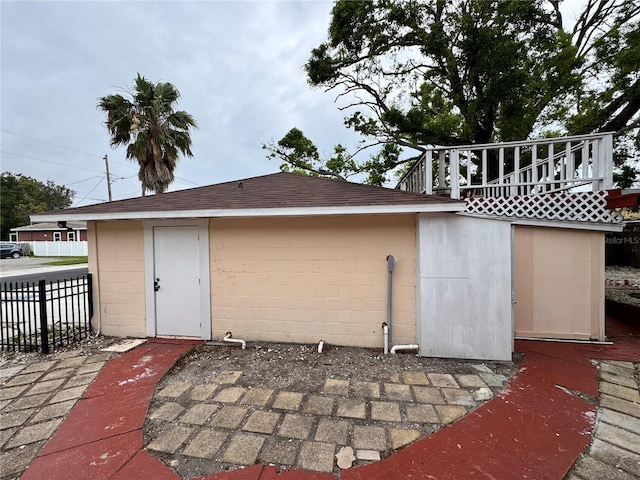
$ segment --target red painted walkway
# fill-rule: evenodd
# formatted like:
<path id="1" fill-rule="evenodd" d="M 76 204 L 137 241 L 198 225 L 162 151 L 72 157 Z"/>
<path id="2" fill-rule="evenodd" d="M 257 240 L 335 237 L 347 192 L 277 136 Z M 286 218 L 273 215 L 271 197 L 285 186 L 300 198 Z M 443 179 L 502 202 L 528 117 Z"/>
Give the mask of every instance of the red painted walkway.
<path id="1" fill-rule="evenodd" d="M 382 461 L 343 471 L 341 480 L 410 479 L 475 479 L 510 480 L 514 478 L 561 479 L 590 442 L 596 416 L 596 407 L 571 392 L 598 397 L 596 370 L 587 359 L 594 358 L 640 361 L 640 339 L 625 339 L 613 345 L 526 341 L 516 341 L 516 350 L 526 353 L 520 369 L 501 394 L 453 424 L 403 449 Z M 142 440 L 144 420 L 157 383 L 179 357 L 189 351 L 193 344 L 151 341 L 107 363 L 94 382 L 21 478 L 25 480 L 138 480 L 179 480 L 178 476 L 143 449 Z M 274 467 L 256 465 L 248 468 L 216 474 L 197 480 L 336 480 L 334 475 L 292 470 L 282 471 Z"/>

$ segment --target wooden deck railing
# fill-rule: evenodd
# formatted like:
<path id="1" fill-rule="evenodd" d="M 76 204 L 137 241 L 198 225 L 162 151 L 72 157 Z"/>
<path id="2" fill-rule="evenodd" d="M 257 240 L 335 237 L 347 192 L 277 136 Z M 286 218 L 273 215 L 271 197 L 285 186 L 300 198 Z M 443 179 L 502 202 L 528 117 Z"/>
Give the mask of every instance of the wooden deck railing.
<path id="1" fill-rule="evenodd" d="M 566 191 L 604 191 L 612 188 L 613 150 L 613 133 L 605 133 L 524 141 L 429 148 L 405 176 L 401 179 L 396 188 L 422 193 L 446 193 L 452 198 L 525 196 Z"/>

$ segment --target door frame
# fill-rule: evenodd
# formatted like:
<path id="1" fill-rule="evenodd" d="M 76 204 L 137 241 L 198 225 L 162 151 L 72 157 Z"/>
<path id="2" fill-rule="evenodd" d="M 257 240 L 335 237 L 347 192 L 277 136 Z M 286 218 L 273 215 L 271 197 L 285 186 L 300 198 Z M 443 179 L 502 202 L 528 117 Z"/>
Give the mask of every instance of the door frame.
<path id="1" fill-rule="evenodd" d="M 179 219 L 161 220 L 143 220 L 144 238 L 144 271 L 145 275 L 146 335 L 150 337 L 156 337 L 156 309 L 154 283 L 154 227 L 167 227 L 194 226 L 198 227 L 199 241 L 200 276 L 200 317 L 201 323 L 200 338 L 204 340 L 211 340 L 211 309 L 210 276 L 209 233 L 209 219 Z"/>

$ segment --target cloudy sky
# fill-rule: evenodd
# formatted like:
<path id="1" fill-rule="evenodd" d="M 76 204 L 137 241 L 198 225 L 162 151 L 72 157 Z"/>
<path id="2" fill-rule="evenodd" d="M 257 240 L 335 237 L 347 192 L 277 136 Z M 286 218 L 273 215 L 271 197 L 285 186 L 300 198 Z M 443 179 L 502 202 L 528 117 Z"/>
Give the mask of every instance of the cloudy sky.
<path id="1" fill-rule="evenodd" d="M 125 148 L 111 149 L 102 111 L 96 110 L 96 99 L 132 85 L 137 71 L 153 82 L 166 81 L 174 84 L 183 95 L 179 107 L 193 114 L 200 128 L 192 134 L 194 158 L 180 160 L 172 190 L 278 172 L 279 162 L 267 160 L 262 144 L 282 137 L 290 128 L 297 126 L 316 142 L 321 151 L 329 153 L 336 142 L 354 143 L 356 138 L 342 126 L 342 114 L 337 110 L 333 95 L 309 88 L 302 68 L 311 50 L 325 39 L 332 2 L 323 1 L 238 2 L 1 2 L 1 170 L 69 186 L 77 192 L 74 205 L 82 205 L 108 199 L 103 156 L 108 153 L 111 174 L 117 179 L 113 185 L 114 200 L 141 194 L 135 165 L 125 159 Z"/>
<path id="2" fill-rule="evenodd" d="M 111 150 L 102 112 L 96 109 L 97 99 L 132 85 L 138 71 L 150 80 L 172 82 L 182 93 L 180 108 L 194 115 L 200 128 L 192 134 L 194 158 L 181 160 L 176 171 L 177 179 L 170 189 L 181 189 L 276 172 L 280 163 L 267 160 L 262 144 L 280 138 L 294 125 L 302 130 L 328 155 L 337 142 L 352 147 L 358 139 L 342 125 L 343 114 L 338 110 L 333 94 L 309 88 L 302 68 L 312 49 L 326 39 L 332 5 L 330 1 L 217 1 L 181 2 L 60 1 L 34 2 L 2 1 L 0 6 L 1 30 L 1 170 L 67 186 L 76 191 L 74 207 L 108 199 L 103 156 L 108 153 L 114 200 L 140 195 L 136 165 L 126 160 L 124 148 Z"/>

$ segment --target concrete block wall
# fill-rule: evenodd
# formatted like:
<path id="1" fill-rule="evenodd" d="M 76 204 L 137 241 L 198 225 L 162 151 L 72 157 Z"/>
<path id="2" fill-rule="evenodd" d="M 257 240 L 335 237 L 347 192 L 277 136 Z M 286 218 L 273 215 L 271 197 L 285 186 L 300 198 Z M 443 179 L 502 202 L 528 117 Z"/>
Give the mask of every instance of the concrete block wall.
<path id="1" fill-rule="evenodd" d="M 103 335 L 145 337 L 144 251 L 143 238 L 143 225 L 141 221 L 120 221 L 116 222 L 88 222 L 89 257 L 89 270 L 94 276 L 94 314 L 93 323 L 95 331 L 99 328 Z"/>
<path id="2" fill-rule="evenodd" d="M 323 339 L 331 344 L 381 348 L 383 344 L 381 324 L 387 319 L 387 255 L 395 255 L 399 260 L 394 272 L 393 311 L 393 343 L 415 343 L 415 215 L 379 215 L 372 216 L 248 219 L 211 219 L 210 226 L 212 336 L 219 339 L 228 331 L 232 331 L 235 337 L 253 341 L 269 341 L 313 343 Z"/>

